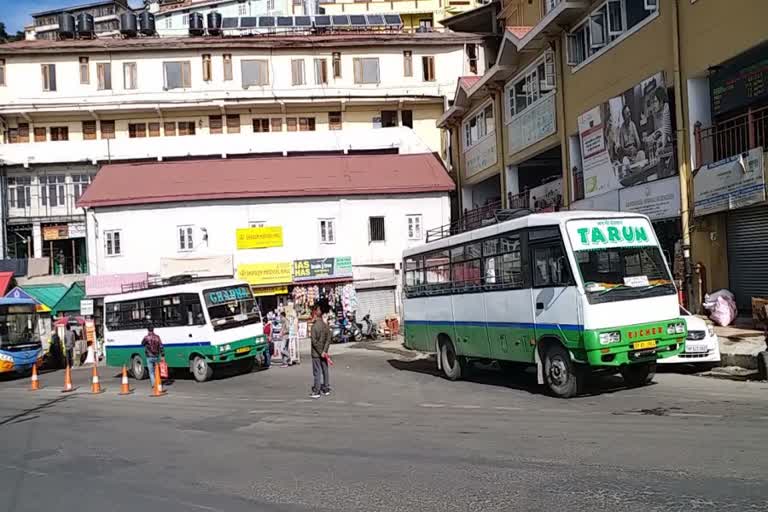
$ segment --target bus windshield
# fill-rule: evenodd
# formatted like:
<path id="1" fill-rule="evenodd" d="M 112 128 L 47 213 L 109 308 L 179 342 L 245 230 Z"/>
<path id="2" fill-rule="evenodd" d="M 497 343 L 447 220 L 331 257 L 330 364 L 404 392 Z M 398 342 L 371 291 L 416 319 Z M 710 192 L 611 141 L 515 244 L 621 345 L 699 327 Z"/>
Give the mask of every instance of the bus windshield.
<path id="1" fill-rule="evenodd" d="M 36 325 L 34 308 L 22 306 L 9 306 L 0 308 L 0 349 L 5 349 L 27 345 L 39 345 L 40 341 L 35 334 Z"/>
<path id="2" fill-rule="evenodd" d="M 219 288 L 204 290 L 203 294 L 205 302 L 211 321 L 214 330 L 220 330 L 259 323 L 262 321 L 260 312 L 257 306 L 252 293 L 248 285 L 244 284 Z"/>
<path id="3" fill-rule="evenodd" d="M 645 218 L 629 218 L 625 219 L 593 219 L 568 222 L 567 227 L 579 273 L 582 279 L 589 303 L 593 304 L 675 294 L 676 290 L 650 224 Z"/>

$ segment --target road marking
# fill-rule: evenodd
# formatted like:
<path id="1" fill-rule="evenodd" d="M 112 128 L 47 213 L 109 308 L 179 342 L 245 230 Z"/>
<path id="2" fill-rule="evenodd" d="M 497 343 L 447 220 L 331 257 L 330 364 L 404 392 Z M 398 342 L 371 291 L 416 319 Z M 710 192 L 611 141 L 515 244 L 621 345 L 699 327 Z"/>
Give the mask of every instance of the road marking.
<path id="1" fill-rule="evenodd" d="M 711 418 L 722 418 L 724 415 L 707 414 L 691 413 L 669 413 L 668 416 L 679 417 L 690 417 Z"/>
<path id="2" fill-rule="evenodd" d="M 477 405 L 453 405 L 450 407 L 454 408 L 459 409 L 480 409 L 481 407 Z"/>
<path id="3" fill-rule="evenodd" d="M 286 401 L 283 399 L 253 399 L 254 402 L 276 403 L 281 403 Z"/>
<path id="4" fill-rule="evenodd" d="M 358 406 L 363 407 L 373 407 L 373 404 L 366 402 L 355 402 L 352 404 Z"/>
<path id="5" fill-rule="evenodd" d="M 520 407 L 502 406 L 497 406 L 493 409 L 504 411 L 520 411 L 524 409 Z"/>
<path id="6" fill-rule="evenodd" d="M 10 469 L 23 472 L 24 473 L 35 476 L 48 476 L 47 473 L 40 472 L 12 465 L 0 464 L 0 467 L 7 469 Z"/>
<path id="7" fill-rule="evenodd" d="M 428 408 L 443 408 L 447 406 L 444 404 L 437 404 L 427 403 L 423 403 L 418 405 L 421 407 Z"/>

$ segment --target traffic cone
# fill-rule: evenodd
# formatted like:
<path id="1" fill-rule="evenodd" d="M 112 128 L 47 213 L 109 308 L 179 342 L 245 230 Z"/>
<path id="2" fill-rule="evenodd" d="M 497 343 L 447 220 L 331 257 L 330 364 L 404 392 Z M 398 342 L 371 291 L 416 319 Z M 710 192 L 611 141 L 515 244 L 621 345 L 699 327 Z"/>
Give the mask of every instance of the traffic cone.
<path id="1" fill-rule="evenodd" d="M 104 390 L 100 387 L 99 376 L 97 371 L 97 367 L 94 363 L 93 369 L 92 380 L 92 385 L 91 390 L 92 394 L 101 394 Z"/>
<path id="2" fill-rule="evenodd" d="M 65 369 L 65 377 L 64 388 L 61 393 L 66 393 L 74 391 L 75 389 L 72 384 L 71 373 L 71 369 L 68 363 Z"/>
<path id="3" fill-rule="evenodd" d="M 155 363 L 155 385 L 152 394 L 149 396 L 155 397 L 165 396 L 168 392 L 164 390 L 162 386 L 162 381 L 160 373 L 159 365 Z"/>
<path id="4" fill-rule="evenodd" d="M 37 364 L 35 363 L 32 368 L 31 385 L 30 391 L 36 391 L 41 389 L 41 387 L 39 383 L 39 379 L 37 371 Z"/>
<path id="5" fill-rule="evenodd" d="M 129 388 L 129 383 L 128 379 L 126 366 L 124 364 L 122 373 L 121 390 L 119 394 L 124 395 L 132 394 L 133 390 Z"/>

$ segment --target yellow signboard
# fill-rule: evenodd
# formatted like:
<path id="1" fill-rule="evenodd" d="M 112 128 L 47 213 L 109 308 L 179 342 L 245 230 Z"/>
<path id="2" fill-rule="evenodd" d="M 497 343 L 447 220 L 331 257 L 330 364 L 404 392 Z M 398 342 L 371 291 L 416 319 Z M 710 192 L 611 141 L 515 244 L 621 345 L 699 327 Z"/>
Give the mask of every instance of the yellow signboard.
<path id="1" fill-rule="evenodd" d="M 288 295 L 288 290 L 287 286 L 278 286 L 274 287 L 261 287 L 252 289 L 253 295 L 257 297 L 261 296 L 284 295 Z"/>
<path id="2" fill-rule="evenodd" d="M 275 247 L 283 247 L 283 231 L 282 226 L 266 226 L 264 227 L 240 228 L 236 230 L 237 249 L 253 249 Z"/>
<path id="3" fill-rule="evenodd" d="M 260 263 L 242 264 L 238 265 L 237 272 L 238 278 L 247 282 L 252 285 L 284 284 L 292 282 L 292 262 L 278 262 L 276 263 Z"/>

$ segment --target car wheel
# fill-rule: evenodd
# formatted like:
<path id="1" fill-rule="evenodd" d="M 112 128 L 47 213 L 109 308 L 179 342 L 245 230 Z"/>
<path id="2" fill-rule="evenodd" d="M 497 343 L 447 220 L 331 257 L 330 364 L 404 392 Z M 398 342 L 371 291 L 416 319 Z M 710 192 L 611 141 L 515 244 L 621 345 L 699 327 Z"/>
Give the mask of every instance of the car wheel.
<path id="1" fill-rule="evenodd" d="M 213 370 L 204 357 L 200 356 L 195 356 L 192 362 L 191 368 L 193 376 L 197 382 L 204 382 L 210 380 L 213 374 Z"/>
<path id="2" fill-rule="evenodd" d="M 628 387 L 642 387 L 652 382 L 656 372 L 656 363 L 643 363 L 641 364 L 637 364 L 625 366 L 620 369 L 620 372 L 625 382 Z"/>
<path id="3" fill-rule="evenodd" d="M 136 380 L 144 380 L 148 378 L 148 372 L 146 367 L 144 364 L 143 358 L 139 355 L 133 355 L 131 362 L 131 372 L 133 376 Z"/>
<path id="4" fill-rule="evenodd" d="M 451 380 L 460 380 L 464 371 L 464 365 L 463 358 L 457 355 L 455 348 L 452 341 L 449 339 L 442 342 L 440 346 L 440 350 L 441 364 L 445 377 Z"/>
<path id="5" fill-rule="evenodd" d="M 551 394 L 560 398 L 569 398 L 575 396 L 580 393 L 583 387 L 584 377 L 584 371 L 573 362 L 567 350 L 558 344 L 553 344 L 547 349 L 544 360 L 544 377 L 546 385 Z"/>

